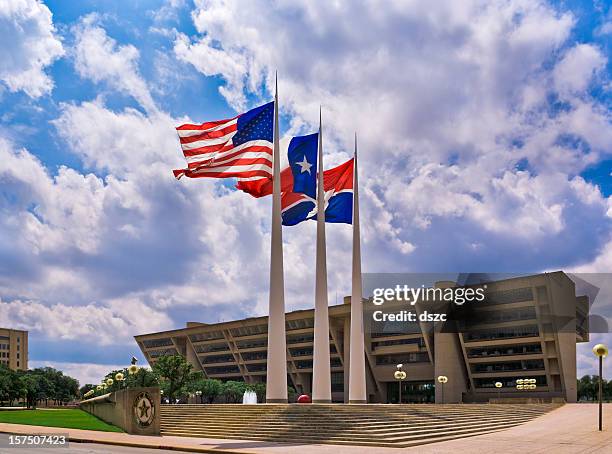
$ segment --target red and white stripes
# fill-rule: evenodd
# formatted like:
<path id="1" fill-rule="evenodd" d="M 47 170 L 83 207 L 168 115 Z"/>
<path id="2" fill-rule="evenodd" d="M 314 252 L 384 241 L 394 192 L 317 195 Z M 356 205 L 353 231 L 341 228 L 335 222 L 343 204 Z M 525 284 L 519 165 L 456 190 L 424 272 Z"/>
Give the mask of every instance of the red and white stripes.
<path id="1" fill-rule="evenodd" d="M 235 177 L 242 181 L 249 181 L 272 177 L 272 143 L 266 140 L 254 140 L 235 145 L 232 140 L 237 131 L 239 116 L 230 119 L 204 123 L 200 125 L 194 124 L 185 124 L 176 128 L 179 136 L 181 147 L 187 163 L 187 169 L 174 170 L 174 175 L 178 179 L 185 175 L 194 178 L 200 177 L 219 178 Z"/>

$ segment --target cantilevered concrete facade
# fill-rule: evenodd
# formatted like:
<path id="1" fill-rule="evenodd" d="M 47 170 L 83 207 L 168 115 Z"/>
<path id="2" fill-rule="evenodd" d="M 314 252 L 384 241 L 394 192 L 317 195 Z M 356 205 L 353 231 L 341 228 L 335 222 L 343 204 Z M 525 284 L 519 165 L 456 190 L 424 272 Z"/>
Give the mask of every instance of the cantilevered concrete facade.
<path id="1" fill-rule="evenodd" d="M 446 332 L 437 324 L 421 324 L 414 332 L 392 333 L 366 333 L 365 343 L 366 375 L 369 402 L 397 402 L 399 392 L 398 383 L 393 377 L 397 364 L 402 363 L 408 377 L 402 384 L 402 402 L 476 402 L 502 398 L 537 398 L 546 400 L 563 399 L 569 402 L 576 402 L 576 342 L 588 342 L 588 298 L 576 296 L 574 283 L 561 271 L 487 283 L 487 300 L 478 308 L 479 316 L 462 323 L 458 332 Z M 136 336 L 136 341 L 151 366 L 161 355 L 180 354 L 208 377 L 224 380 L 242 380 L 249 383 L 266 382 L 267 316 L 221 323 L 209 324 L 189 322 L 183 329 Z M 314 310 L 303 310 L 286 313 L 288 383 L 301 393 L 310 393 L 312 383 Z M 345 304 L 329 307 L 332 401 L 348 402 L 348 372 L 350 329 L 350 298 L 345 298 Z M 536 379 L 537 389 L 528 391 L 516 389 L 516 379 Z M 440 375 L 448 376 L 444 389 L 434 379 Z M 495 382 L 502 382 L 502 388 L 495 388 Z M 437 285 L 449 286 L 454 284 L 446 282 Z"/>
<path id="2" fill-rule="evenodd" d="M 28 331 L 15 330 L 4 328 L 0 328 L 0 363 L 14 370 L 27 370 L 28 366 Z"/>

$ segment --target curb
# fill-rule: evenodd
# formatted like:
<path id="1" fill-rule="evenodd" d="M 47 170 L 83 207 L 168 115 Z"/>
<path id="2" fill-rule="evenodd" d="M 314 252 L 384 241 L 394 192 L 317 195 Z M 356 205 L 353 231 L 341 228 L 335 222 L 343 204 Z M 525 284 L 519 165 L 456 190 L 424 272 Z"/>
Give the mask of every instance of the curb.
<path id="1" fill-rule="evenodd" d="M 141 442 L 102 440 L 91 439 L 79 436 L 68 435 L 68 441 L 76 443 L 89 443 L 116 446 L 139 448 L 155 449 L 182 452 L 207 453 L 216 454 L 252 454 L 252 452 L 232 450 L 228 450 L 220 448 L 207 448 L 194 446 L 155 444 L 149 444 Z M 0 429 L 0 434 L 15 434 L 17 432 Z M 44 428 L 44 426 L 33 426 L 31 427 Z M 63 428 L 53 427 L 53 429 L 61 429 Z"/>

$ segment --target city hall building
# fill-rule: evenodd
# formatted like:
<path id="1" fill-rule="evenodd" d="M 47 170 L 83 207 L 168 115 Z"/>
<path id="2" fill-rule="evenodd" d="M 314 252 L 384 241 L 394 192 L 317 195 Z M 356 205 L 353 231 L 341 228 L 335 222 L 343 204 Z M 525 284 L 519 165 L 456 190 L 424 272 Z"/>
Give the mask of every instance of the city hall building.
<path id="1" fill-rule="evenodd" d="M 0 328 L 0 364 L 4 365 L 14 370 L 28 370 L 28 331 L 15 330 L 4 328 Z"/>
<path id="2" fill-rule="evenodd" d="M 500 398 L 535 398 L 551 401 L 575 402 L 577 397 L 576 368 L 576 342 L 588 342 L 588 297 L 576 295 L 575 283 L 562 271 L 487 282 L 486 300 L 477 306 L 477 314 L 459 320 L 453 329 L 445 329 L 439 322 L 418 323 L 408 330 L 365 330 L 366 381 L 369 402 L 389 403 L 398 402 L 399 382 L 393 378 L 397 365 L 402 364 L 407 376 L 402 382 L 402 402 L 482 402 Z M 248 383 L 266 382 L 267 335 L 268 323 L 267 316 L 213 324 L 190 322 L 182 329 L 135 336 L 136 340 L 149 364 L 153 365 L 160 356 L 179 354 L 209 378 L 244 381 Z M 311 393 L 313 359 L 314 309 L 286 313 L 287 382 L 300 393 Z M 350 296 L 342 304 L 329 307 L 332 401 L 348 403 L 348 384 L 350 332 Z M 529 379 L 537 385 L 528 390 L 516 388 L 518 379 Z M 449 378 L 442 387 L 435 379 L 442 374 Z M 453 286 L 448 281 L 435 286 Z M 371 316 L 366 312 L 364 320 Z"/>

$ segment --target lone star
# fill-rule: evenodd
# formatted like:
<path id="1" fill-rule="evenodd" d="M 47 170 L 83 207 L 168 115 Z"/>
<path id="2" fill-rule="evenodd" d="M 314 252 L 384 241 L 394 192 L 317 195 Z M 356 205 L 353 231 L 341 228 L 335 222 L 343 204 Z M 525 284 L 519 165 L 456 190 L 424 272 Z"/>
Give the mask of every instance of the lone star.
<path id="1" fill-rule="evenodd" d="M 146 401 L 144 400 L 142 400 L 142 402 L 140 406 L 138 408 L 140 412 L 140 418 L 146 417 L 147 419 L 149 416 L 149 411 L 151 407 L 147 405 Z"/>
<path id="2" fill-rule="evenodd" d="M 310 175 L 310 169 L 312 166 L 313 165 L 307 162 L 306 157 L 305 155 L 302 162 L 297 162 L 296 164 L 300 166 L 301 170 L 301 173 L 308 172 Z"/>

